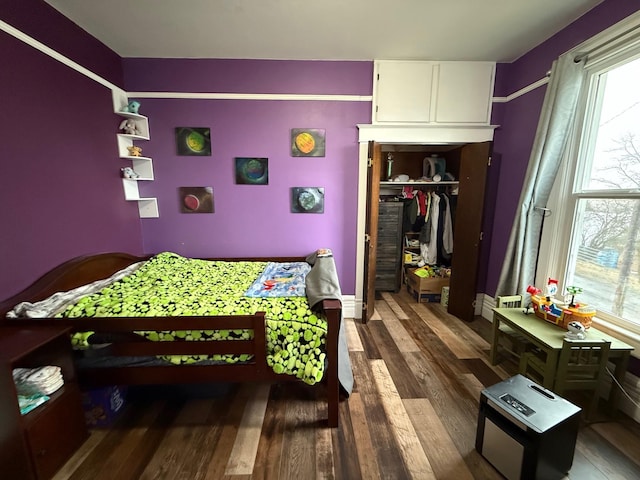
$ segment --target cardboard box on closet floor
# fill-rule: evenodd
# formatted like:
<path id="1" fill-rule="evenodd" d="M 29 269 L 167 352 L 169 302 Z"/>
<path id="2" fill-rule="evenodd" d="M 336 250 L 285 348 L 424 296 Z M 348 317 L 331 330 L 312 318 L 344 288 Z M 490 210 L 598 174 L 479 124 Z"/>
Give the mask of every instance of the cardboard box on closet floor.
<path id="1" fill-rule="evenodd" d="M 442 294 L 443 287 L 448 287 L 450 279 L 449 277 L 421 277 L 415 274 L 415 269 L 409 269 L 407 276 L 407 289 L 414 297 L 419 302 L 441 302 Z"/>

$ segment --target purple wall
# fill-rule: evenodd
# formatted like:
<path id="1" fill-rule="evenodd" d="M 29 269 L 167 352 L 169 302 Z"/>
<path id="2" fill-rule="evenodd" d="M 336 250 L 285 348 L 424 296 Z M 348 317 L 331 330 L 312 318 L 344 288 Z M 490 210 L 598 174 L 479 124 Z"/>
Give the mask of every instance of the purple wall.
<path id="1" fill-rule="evenodd" d="M 28 285 L 53 266 L 79 255 L 104 251 L 127 251 L 135 254 L 142 252 L 140 224 L 136 204 L 124 201 L 115 136 L 118 120 L 112 109 L 111 91 L 1 31 L 0 49 L 3 68 L 0 77 L 1 104 L 3 113 L 0 117 L 0 204 L 0 300 L 9 297 Z"/>
<path id="2" fill-rule="evenodd" d="M 12 26 L 109 81 L 116 85 L 123 87 L 121 58 L 114 52 L 42 0 L 0 0 L 0 19 Z"/>
<path id="3" fill-rule="evenodd" d="M 485 293 L 493 296 L 496 290 L 502 264 L 527 167 L 546 87 L 540 87 L 535 90 L 507 103 L 493 120 L 502 126 L 496 130 L 494 140 L 494 155 L 500 158 L 500 170 L 491 174 L 499 176 L 495 199 L 496 211 L 489 241 L 490 248 L 485 285 Z M 512 64 L 502 65 L 498 70 L 498 78 L 496 84 L 500 85 L 501 91 L 496 90 L 496 95 L 506 96 L 542 78 L 551 67 L 553 61 L 561 54 L 638 10 L 639 2 L 624 0 L 606 0 L 563 30 L 528 53 Z"/>
<path id="4" fill-rule="evenodd" d="M 192 92 L 270 94 L 295 94 L 372 95 L 373 63 L 366 61 L 359 62 L 252 60 L 223 59 L 211 60 L 176 59 L 138 59 L 124 58 L 123 63 L 125 74 L 125 86 L 127 91 Z"/>
<path id="5" fill-rule="evenodd" d="M 319 248 L 331 248 L 334 253 L 343 293 L 355 294 L 355 271 L 358 162 L 357 123 L 370 123 L 371 102 L 251 100 L 141 99 L 141 113 L 149 117 L 151 141 L 141 144 L 143 153 L 153 158 L 155 181 L 140 184 L 142 195 L 158 197 L 160 218 L 142 220 L 145 253 L 169 250 L 188 256 L 278 256 L 305 255 Z M 372 82 L 372 62 L 325 62 L 226 60 L 172 60 L 126 59 L 124 65 L 127 91 L 162 91 L 185 92 L 330 94 L 370 95 Z M 175 128 L 180 126 L 207 127 L 211 129 L 212 153 L 211 157 L 190 157 L 176 155 Z M 322 128 L 326 130 L 326 157 L 292 157 L 290 153 L 290 128 Z M 213 186 L 215 214 L 180 214 L 178 188 L 182 186 Z M 269 185 L 235 185 L 234 157 L 265 157 L 269 159 Z M 290 212 L 290 188 L 297 187 L 325 187 L 325 209 L 323 214 L 296 214 Z"/>

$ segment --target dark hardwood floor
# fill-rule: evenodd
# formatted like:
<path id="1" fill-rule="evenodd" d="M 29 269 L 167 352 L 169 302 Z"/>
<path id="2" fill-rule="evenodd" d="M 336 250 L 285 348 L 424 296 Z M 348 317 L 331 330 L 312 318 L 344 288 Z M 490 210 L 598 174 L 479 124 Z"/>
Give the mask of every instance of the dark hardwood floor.
<path id="1" fill-rule="evenodd" d="M 418 304 L 405 292 L 394 294 L 383 293 L 376 302 L 376 316 L 366 325 L 347 319 L 350 352 L 356 383 L 354 393 L 340 405 L 340 428 L 325 428 L 326 408 L 323 388 L 313 388 L 299 383 L 223 385 L 194 388 L 132 390 L 125 409 L 111 429 L 92 429 L 89 439 L 54 478 L 79 480 L 120 479 L 305 479 L 320 478 L 353 479 L 497 479 L 502 478 L 474 448 L 480 390 L 515 374 L 515 363 L 506 361 L 493 368 L 488 362 L 490 323 L 480 318 L 469 324 L 449 315 L 439 304 Z M 623 414 L 613 419 L 599 411 L 595 422 L 581 425 L 572 468 L 567 479 L 640 479 L 640 426 Z"/>

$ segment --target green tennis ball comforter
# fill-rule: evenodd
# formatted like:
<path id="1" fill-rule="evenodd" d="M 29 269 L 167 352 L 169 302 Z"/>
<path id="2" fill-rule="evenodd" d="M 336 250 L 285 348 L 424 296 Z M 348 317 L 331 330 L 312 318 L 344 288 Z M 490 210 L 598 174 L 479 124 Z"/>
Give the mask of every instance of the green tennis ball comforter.
<path id="1" fill-rule="evenodd" d="M 305 297 L 284 297 L 252 298 L 243 295 L 268 264 L 267 262 L 241 262 L 209 261 L 186 258 L 174 253 L 165 252 L 155 256 L 132 274 L 107 286 L 99 292 L 82 298 L 57 315 L 63 317 L 153 316 L 188 316 L 245 315 L 266 311 L 267 363 L 276 373 L 293 375 L 310 385 L 320 381 L 324 373 L 327 319 L 312 311 Z M 135 333 L 153 341 L 212 341 L 220 339 L 249 339 L 254 335 L 251 330 L 184 330 L 157 332 L 139 331 Z M 232 363 L 248 360 L 248 355 L 173 355 L 160 357 L 174 364 L 192 364 L 206 359 Z M 74 334 L 73 342 L 79 346 L 88 347 L 92 332 Z"/>

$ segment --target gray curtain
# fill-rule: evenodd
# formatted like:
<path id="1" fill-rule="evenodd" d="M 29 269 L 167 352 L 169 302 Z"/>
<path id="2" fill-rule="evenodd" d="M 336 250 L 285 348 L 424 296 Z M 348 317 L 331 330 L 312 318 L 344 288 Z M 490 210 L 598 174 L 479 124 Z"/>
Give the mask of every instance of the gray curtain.
<path id="1" fill-rule="evenodd" d="M 579 96 L 586 78 L 583 59 L 580 63 L 575 61 L 576 53 L 562 55 L 553 64 L 529 162 L 497 289 L 496 296 L 502 295 L 525 294 L 527 286 L 534 283 L 537 256 L 544 211 L 540 208 L 545 208 L 566 147 L 569 139 Z"/>

